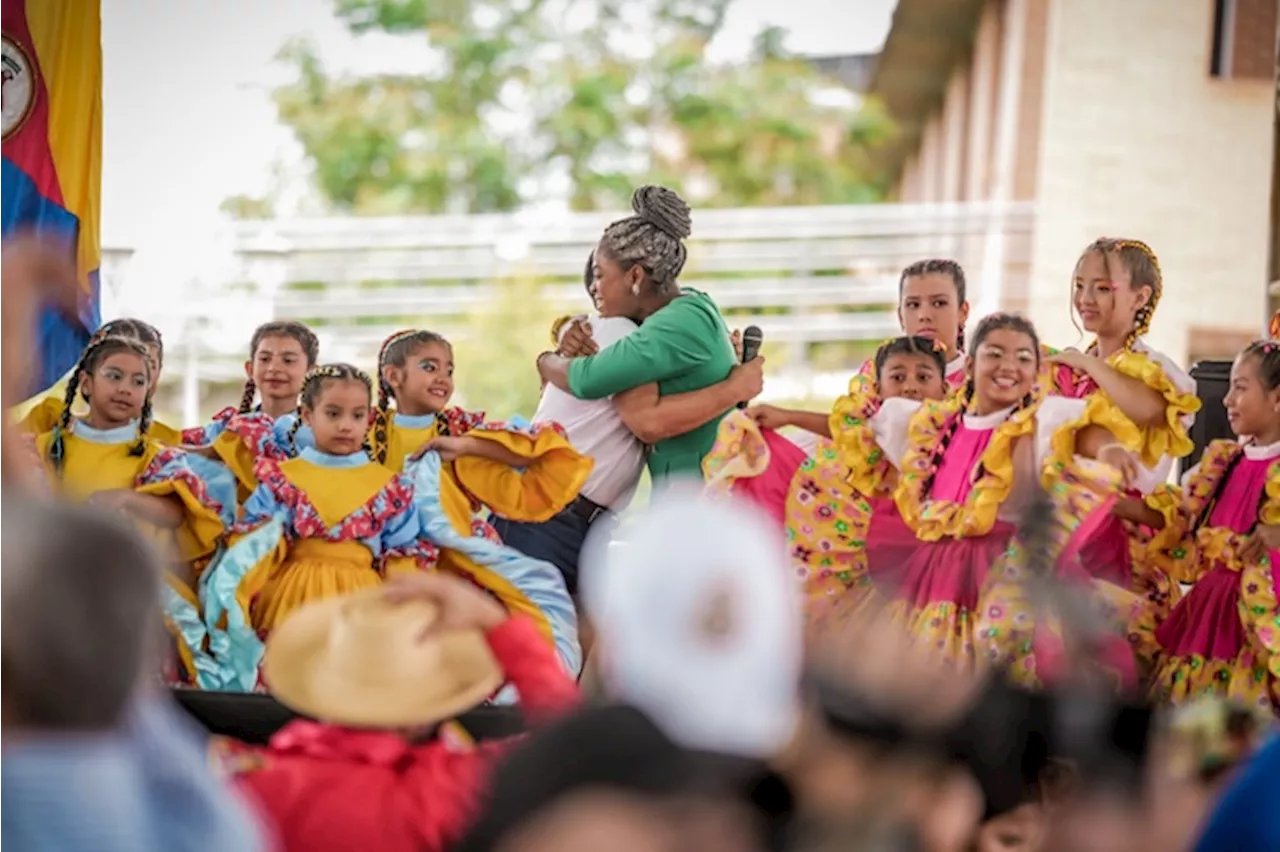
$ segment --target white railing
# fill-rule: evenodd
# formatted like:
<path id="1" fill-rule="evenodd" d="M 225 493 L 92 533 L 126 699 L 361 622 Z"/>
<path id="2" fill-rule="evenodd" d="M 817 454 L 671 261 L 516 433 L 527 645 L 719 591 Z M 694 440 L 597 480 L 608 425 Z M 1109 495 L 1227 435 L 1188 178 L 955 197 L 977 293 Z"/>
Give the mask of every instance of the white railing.
<path id="1" fill-rule="evenodd" d="M 242 281 L 254 283 L 276 317 L 306 320 L 366 355 L 394 328 L 424 324 L 450 335 L 466 336 L 465 317 L 502 296 L 501 280 L 532 279 L 541 282 L 538 298 L 554 311 L 585 308 L 581 276 L 585 258 L 605 226 L 624 213 L 524 213 L 498 215 L 311 219 L 236 223 L 232 235 Z M 1003 236 L 997 279 L 1018 291 L 1027 266 L 1033 215 L 1031 204 L 879 205 L 696 211 L 683 283 L 707 291 L 737 324 L 757 323 L 771 340 L 788 342 L 802 363 L 811 344 L 879 339 L 894 332 L 897 279 L 900 268 L 921 257 L 954 256 L 968 269 L 972 301 L 978 281 L 988 280 L 984 250 L 993 232 Z"/>

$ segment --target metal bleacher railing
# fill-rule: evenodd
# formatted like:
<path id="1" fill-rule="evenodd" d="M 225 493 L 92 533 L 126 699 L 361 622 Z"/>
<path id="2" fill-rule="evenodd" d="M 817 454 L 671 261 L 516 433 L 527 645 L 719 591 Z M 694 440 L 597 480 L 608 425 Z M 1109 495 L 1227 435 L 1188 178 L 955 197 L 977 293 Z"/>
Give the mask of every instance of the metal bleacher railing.
<path id="1" fill-rule="evenodd" d="M 586 310 L 581 280 L 584 260 L 606 225 L 624 213 L 527 212 L 462 216 L 292 219 L 235 223 L 229 235 L 234 261 L 228 291 L 237 293 L 234 312 L 225 305 L 188 306 L 206 317 L 233 314 L 242 322 L 272 318 L 304 320 L 316 328 L 325 347 L 364 364 L 374 359 L 378 343 L 397 328 L 426 325 L 458 340 L 468 335 L 469 316 L 511 295 L 510 282 L 525 281 L 522 298 L 535 298 L 548 313 Z M 904 265 L 924 256 L 957 257 L 969 272 L 971 301 L 979 281 L 987 280 L 989 256 L 1001 282 L 1025 274 L 1033 219 L 1031 204 L 880 204 L 851 206 L 697 210 L 682 284 L 706 290 L 738 327 L 758 323 L 768 343 L 785 345 L 785 372 L 811 382 L 817 372 L 843 369 L 814 356 L 824 346 L 881 340 L 899 329 L 894 311 L 898 274 Z M 238 372 L 244 334 L 227 330 L 225 322 L 205 321 L 201 372 L 212 379 L 220 342 L 235 338 L 238 346 L 226 355 L 228 374 Z M 545 336 L 545 327 L 528 332 Z"/>

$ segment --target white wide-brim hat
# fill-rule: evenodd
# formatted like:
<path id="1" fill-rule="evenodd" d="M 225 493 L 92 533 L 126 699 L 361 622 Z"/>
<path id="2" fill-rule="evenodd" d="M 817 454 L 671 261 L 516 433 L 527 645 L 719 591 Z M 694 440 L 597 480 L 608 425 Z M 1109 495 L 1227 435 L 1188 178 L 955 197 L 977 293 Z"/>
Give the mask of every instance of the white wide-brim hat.
<path id="1" fill-rule="evenodd" d="M 777 523 L 752 505 L 730 500 L 716 503 L 687 488 L 671 488 L 620 533 L 623 541 L 610 546 L 598 537 L 589 539 L 583 555 L 583 598 L 596 626 L 602 677 L 613 698 L 642 709 L 675 741 L 688 748 L 754 758 L 768 758 L 784 748 L 799 722 L 799 689 L 803 654 L 799 588 L 786 557 L 786 547 Z"/>
<path id="2" fill-rule="evenodd" d="M 379 588 L 350 595 L 326 599 L 300 608 L 272 631 L 266 646 L 263 668 L 265 681 L 276 698 L 292 710 L 320 720 L 357 727 L 384 728 L 419 726 L 447 720 L 482 703 L 503 683 L 503 673 L 480 630 L 431 631 L 440 618 L 437 605 L 427 601 L 390 602 Z"/>

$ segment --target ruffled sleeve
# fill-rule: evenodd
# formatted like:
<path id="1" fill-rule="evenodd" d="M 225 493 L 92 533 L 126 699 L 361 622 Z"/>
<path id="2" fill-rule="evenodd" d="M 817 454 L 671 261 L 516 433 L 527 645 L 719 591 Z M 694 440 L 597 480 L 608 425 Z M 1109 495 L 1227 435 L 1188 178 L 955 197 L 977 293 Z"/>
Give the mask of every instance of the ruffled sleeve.
<path id="1" fill-rule="evenodd" d="M 436 568 L 438 560 L 438 550 L 426 539 L 418 507 L 411 495 L 401 511 L 385 521 L 380 532 L 381 568 L 384 577 Z M 408 496 L 412 494 L 413 486 L 409 477 L 401 475 L 391 484 Z"/>
<path id="2" fill-rule="evenodd" d="M 63 407 L 63 401 L 51 393 L 37 400 L 28 402 L 11 410 L 10 416 L 14 418 L 15 427 L 20 431 L 27 434 L 38 435 L 51 431 L 60 418 Z"/>
<path id="3" fill-rule="evenodd" d="M 1123 353 L 1110 361 L 1112 367 L 1125 376 L 1139 380 L 1164 398 L 1166 405 L 1164 422 L 1158 426 L 1137 429 L 1138 439 L 1136 446 L 1128 441 L 1132 433 L 1116 434 L 1118 439 L 1140 454 L 1143 464 L 1149 468 L 1156 468 L 1164 457 L 1179 458 L 1193 452 L 1194 444 L 1189 435 L 1189 430 L 1202 404 L 1195 393 L 1195 382 L 1175 365 L 1152 352 L 1133 351 Z M 1109 405 L 1113 404 L 1101 393 L 1093 395 Z"/>
<path id="4" fill-rule="evenodd" d="M 290 420 L 283 428 L 280 422 L 261 412 L 239 413 L 227 408 L 230 414 L 219 426 L 218 432 L 211 440 L 213 451 L 234 474 L 237 480 L 247 493 L 258 486 L 255 467 L 259 460 L 285 461 L 292 456 L 288 446 Z"/>
<path id="5" fill-rule="evenodd" d="M 1272 550 L 1266 557 L 1245 565 L 1241 573 L 1241 610 L 1246 620 L 1246 626 L 1252 638 L 1267 652 L 1269 671 L 1273 678 L 1280 679 L 1280 606 L 1277 601 L 1280 596 L 1276 574 L 1280 564 L 1280 551 Z M 1269 525 L 1280 525 L 1280 460 L 1270 466 L 1265 487 L 1265 499 L 1259 515 L 1260 522 Z"/>
<path id="6" fill-rule="evenodd" d="M 910 447 L 910 430 L 912 419 L 922 408 L 922 403 L 903 398 L 893 398 L 882 401 L 878 411 L 869 419 L 875 443 L 884 453 L 889 464 L 900 468 L 903 461 Z"/>
<path id="7" fill-rule="evenodd" d="M 228 421 L 237 414 L 237 408 L 227 407 L 216 413 L 209 424 L 202 426 L 189 428 L 181 431 L 181 440 L 183 445 L 202 447 L 210 445 L 225 429 Z"/>
<path id="8" fill-rule="evenodd" d="M 414 485 L 414 502 L 418 509 L 424 537 L 440 551 L 440 568 L 465 576 L 497 597 L 509 611 L 530 616 L 556 648 L 565 670 L 574 675 L 580 671 L 582 659 L 579 641 L 576 610 L 560 572 L 551 564 L 531 558 L 509 547 L 471 532 L 464 500 L 446 476 L 438 453 L 428 452 L 409 463 L 405 472 Z"/>
<path id="9" fill-rule="evenodd" d="M 175 538 L 181 558 L 188 561 L 206 556 L 215 550 L 221 538 L 233 523 L 236 504 L 236 486 L 234 478 L 224 466 L 179 449 L 170 447 L 158 451 L 137 478 L 136 488 L 137 492 L 164 497 L 175 496 L 181 501 L 185 513 L 184 522 L 176 531 Z"/>
<path id="10" fill-rule="evenodd" d="M 559 424 L 536 424 L 526 427 L 508 423 L 484 423 L 467 432 L 467 437 L 495 443 L 526 460 L 527 465 L 520 470 L 479 456 L 463 456 L 454 461 L 453 469 L 459 483 L 477 500 L 499 516 L 521 522 L 543 522 L 556 515 L 577 497 L 593 466 L 593 460 L 575 451 Z"/>
<path id="11" fill-rule="evenodd" d="M 891 465 L 885 453 L 877 442 L 873 422 L 881 408 L 881 400 L 873 382 L 868 376 L 860 374 L 850 380 L 847 393 L 835 401 L 829 421 L 829 430 L 841 464 L 849 470 L 848 484 L 854 491 L 867 497 L 876 496 L 884 490 Z"/>

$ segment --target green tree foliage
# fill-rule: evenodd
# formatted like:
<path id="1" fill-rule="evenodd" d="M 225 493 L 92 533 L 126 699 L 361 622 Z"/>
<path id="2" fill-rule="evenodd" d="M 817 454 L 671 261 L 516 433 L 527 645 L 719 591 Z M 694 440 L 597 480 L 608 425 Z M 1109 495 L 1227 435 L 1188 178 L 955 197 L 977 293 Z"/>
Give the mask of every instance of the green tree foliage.
<path id="1" fill-rule="evenodd" d="M 532 417 L 541 394 L 541 386 L 536 364 L 537 355 L 550 348 L 549 331 L 559 312 L 542 297 L 540 285 L 530 278 L 518 278 L 498 282 L 497 296 L 483 308 L 468 317 L 464 333 L 453 340 L 458 401 L 470 409 L 485 411 L 491 419 L 506 419 L 514 415 Z"/>
<path id="2" fill-rule="evenodd" d="M 882 190 L 868 166 L 867 151 L 889 133 L 888 121 L 875 106 L 823 98 L 839 86 L 784 50 L 782 30 L 762 31 L 750 61 L 734 67 L 709 63 L 707 46 L 722 27 L 730 0 L 335 0 L 336 15 L 356 34 L 374 32 L 426 40 L 433 58 L 431 73 L 354 78 L 332 75 L 307 43 L 290 43 L 280 55 L 297 73 L 295 82 L 275 92 L 280 117 L 296 134 L 313 166 L 316 189 L 334 211 L 367 214 L 505 211 L 535 199 L 551 179 L 568 177 L 571 205 L 579 210 L 624 206 L 634 185 L 656 179 L 682 189 L 694 203 L 718 206 L 857 202 L 876 199 Z"/>

